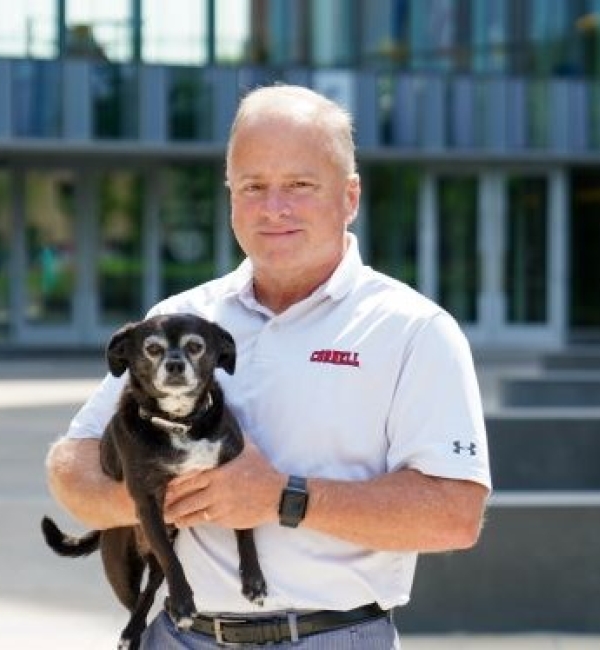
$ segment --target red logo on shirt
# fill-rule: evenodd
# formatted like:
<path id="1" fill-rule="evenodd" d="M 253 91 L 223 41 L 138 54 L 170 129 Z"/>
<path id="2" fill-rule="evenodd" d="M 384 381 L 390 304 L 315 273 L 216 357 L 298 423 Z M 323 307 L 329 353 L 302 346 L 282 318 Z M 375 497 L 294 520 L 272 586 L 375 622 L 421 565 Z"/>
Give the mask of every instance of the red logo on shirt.
<path id="1" fill-rule="evenodd" d="M 343 365 L 356 367 L 360 367 L 359 357 L 359 353 L 357 352 L 334 350 L 319 350 L 312 352 L 310 359 L 311 362 L 322 363 L 327 363 L 337 365 Z"/>

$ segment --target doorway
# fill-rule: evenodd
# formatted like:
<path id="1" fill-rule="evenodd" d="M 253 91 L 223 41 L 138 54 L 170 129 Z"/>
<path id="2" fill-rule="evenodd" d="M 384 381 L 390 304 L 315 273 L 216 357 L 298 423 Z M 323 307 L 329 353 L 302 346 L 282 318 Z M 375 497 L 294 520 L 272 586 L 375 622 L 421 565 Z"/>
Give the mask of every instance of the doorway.
<path id="1" fill-rule="evenodd" d="M 224 273 L 235 263 L 225 203 L 222 199 L 217 166 L 200 163 L 156 166 L 126 165 L 109 167 L 72 160 L 59 165 L 30 163 L 0 170 L 0 346 L 14 344 L 41 347 L 102 346 L 110 335 L 125 322 L 140 319 L 158 300 Z"/>
<path id="2" fill-rule="evenodd" d="M 423 197 L 419 231 L 424 242 L 419 248 L 423 270 L 421 276 L 430 280 L 422 289 L 457 318 L 472 343 L 479 346 L 511 346 L 546 349 L 559 345 L 564 339 L 565 287 L 552 279 L 564 277 L 565 192 L 566 184 L 563 171 L 516 167 L 511 169 L 463 170 L 442 170 L 428 177 Z"/>
<path id="3" fill-rule="evenodd" d="M 569 324 L 571 341 L 577 343 L 595 343 L 600 342 L 600 266 L 598 259 L 598 252 L 600 244 L 600 171 L 587 169 L 574 171 L 571 176 L 570 237 L 570 320 Z"/>

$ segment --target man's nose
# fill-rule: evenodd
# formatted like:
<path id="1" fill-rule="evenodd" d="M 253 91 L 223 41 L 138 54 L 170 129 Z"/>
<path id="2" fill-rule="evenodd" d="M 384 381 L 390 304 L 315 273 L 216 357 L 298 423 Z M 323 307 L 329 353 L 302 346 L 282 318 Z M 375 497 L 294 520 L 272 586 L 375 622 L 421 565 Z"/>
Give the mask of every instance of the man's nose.
<path id="1" fill-rule="evenodd" d="M 289 198 L 283 190 L 279 188 L 269 188 L 265 196 L 264 208 L 269 217 L 278 217 L 290 214 L 291 211 L 289 203 Z"/>

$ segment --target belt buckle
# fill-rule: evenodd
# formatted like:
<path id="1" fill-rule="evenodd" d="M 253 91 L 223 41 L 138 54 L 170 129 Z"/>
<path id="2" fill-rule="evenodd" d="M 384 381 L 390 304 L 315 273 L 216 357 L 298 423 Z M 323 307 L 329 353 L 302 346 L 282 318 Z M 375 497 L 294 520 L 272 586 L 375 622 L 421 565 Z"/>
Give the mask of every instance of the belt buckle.
<path id="1" fill-rule="evenodd" d="M 288 623 L 291 640 L 295 644 L 298 640 L 298 632 L 295 614 L 288 614 L 287 618 L 279 617 L 271 617 L 257 620 L 247 619 L 229 618 L 217 617 L 213 618 L 214 635 L 217 645 L 228 647 L 241 647 L 247 644 L 243 642 L 230 641 L 224 640 L 223 629 L 223 624 L 240 624 L 249 623 L 253 625 L 258 632 L 259 638 L 252 641 L 252 644 L 259 645 L 265 645 L 273 643 L 279 643 L 285 639 L 286 635 L 282 630 L 282 625 L 286 624 L 286 618 Z"/>
<path id="2" fill-rule="evenodd" d="M 223 631 L 222 626 L 223 624 L 232 623 L 232 624 L 245 622 L 244 619 L 239 619 L 214 617 L 213 621 L 215 638 L 217 645 L 228 647 L 240 647 L 244 644 L 236 642 L 230 642 L 226 641 L 223 637 Z"/>

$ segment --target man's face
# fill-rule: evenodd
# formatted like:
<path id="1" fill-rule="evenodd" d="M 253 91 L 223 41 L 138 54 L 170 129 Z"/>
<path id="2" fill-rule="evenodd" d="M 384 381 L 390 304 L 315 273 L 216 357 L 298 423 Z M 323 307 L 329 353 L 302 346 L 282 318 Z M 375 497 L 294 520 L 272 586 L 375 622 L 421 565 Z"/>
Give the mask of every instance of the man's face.
<path id="1" fill-rule="evenodd" d="M 242 125 L 236 135 L 231 152 L 228 172 L 232 203 L 232 227 L 241 247 L 252 260 L 255 274 L 267 273 L 323 275 L 324 281 L 337 266 L 344 252 L 346 227 L 353 219 L 357 208 L 360 191 L 358 175 L 349 176 L 333 160 L 325 147 L 322 131 L 308 122 L 299 123 L 284 117 L 271 116 L 251 124 Z"/>

